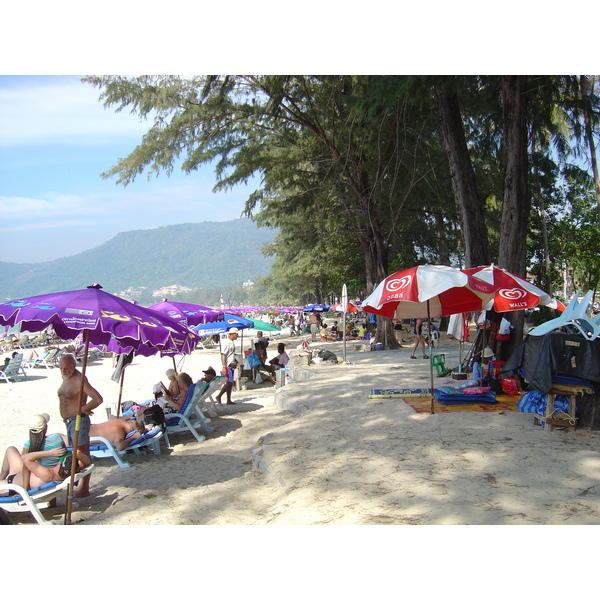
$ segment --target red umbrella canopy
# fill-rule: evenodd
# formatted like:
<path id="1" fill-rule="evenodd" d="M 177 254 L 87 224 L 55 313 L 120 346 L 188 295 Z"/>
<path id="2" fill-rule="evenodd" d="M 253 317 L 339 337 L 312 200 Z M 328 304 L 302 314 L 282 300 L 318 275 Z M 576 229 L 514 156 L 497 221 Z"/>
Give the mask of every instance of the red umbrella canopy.
<path id="1" fill-rule="evenodd" d="M 455 268 L 443 265 L 423 265 L 394 273 L 382 281 L 362 304 L 362 310 L 392 318 L 416 318 L 437 317 L 464 312 L 482 310 L 483 305 L 492 299 L 494 290 L 493 286 L 479 279 L 473 277 Z"/>
<path id="2" fill-rule="evenodd" d="M 506 270 L 494 265 L 490 265 L 467 269 L 463 269 L 463 272 L 494 286 L 494 298 L 483 307 L 487 310 L 493 309 L 497 312 L 505 312 L 530 308 L 541 305 L 564 310 L 564 305 L 539 288 L 520 277 Z"/>
<path id="3" fill-rule="evenodd" d="M 337 304 L 333 306 L 331 306 L 330 310 L 338 312 L 358 312 L 359 310 L 356 306 L 356 305 L 351 302 L 348 302 L 345 308 L 342 303 Z"/>

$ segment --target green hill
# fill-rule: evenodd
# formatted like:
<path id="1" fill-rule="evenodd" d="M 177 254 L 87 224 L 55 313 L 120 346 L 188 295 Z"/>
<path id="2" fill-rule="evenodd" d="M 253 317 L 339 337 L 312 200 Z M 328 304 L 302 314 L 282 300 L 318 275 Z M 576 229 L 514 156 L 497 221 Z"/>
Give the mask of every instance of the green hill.
<path id="1" fill-rule="evenodd" d="M 105 290 L 113 293 L 131 287 L 144 287 L 154 289 L 175 284 L 191 288 L 211 288 L 239 284 L 249 279 L 255 280 L 269 273 L 273 259 L 261 255 L 261 246 L 272 241 L 275 235 L 273 230 L 258 227 L 249 219 L 238 219 L 233 221 L 192 223 L 121 233 L 102 245 L 74 256 L 37 264 L 0 263 L 1 297 L 8 299 L 57 291 L 83 288 L 96 282 L 101 284 Z"/>

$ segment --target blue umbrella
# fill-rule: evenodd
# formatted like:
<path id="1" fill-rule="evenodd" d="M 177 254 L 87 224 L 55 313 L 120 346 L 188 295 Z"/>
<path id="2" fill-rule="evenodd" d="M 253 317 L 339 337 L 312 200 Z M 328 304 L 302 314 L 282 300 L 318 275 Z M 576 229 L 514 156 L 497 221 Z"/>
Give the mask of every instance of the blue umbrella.
<path id="1" fill-rule="evenodd" d="M 241 329 L 252 328 L 255 324 L 251 321 L 243 317 L 230 314 L 224 314 L 224 318 L 223 321 L 218 321 L 202 324 L 191 328 L 197 331 L 198 335 L 205 336 L 225 333 L 230 329 L 234 327 Z"/>
<path id="2" fill-rule="evenodd" d="M 326 312 L 330 310 L 330 306 L 329 305 L 319 304 L 311 304 L 309 305 L 308 305 L 303 308 L 303 312 Z"/>
<path id="3" fill-rule="evenodd" d="M 224 333 L 235 327 L 236 328 L 241 330 L 254 327 L 254 323 L 251 321 L 243 317 L 226 313 L 223 320 L 196 326 L 191 328 L 196 330 L 199 336 L 206 336 Z M 240 352 L 243 352 L 243 330 L 240 342 Z"/>

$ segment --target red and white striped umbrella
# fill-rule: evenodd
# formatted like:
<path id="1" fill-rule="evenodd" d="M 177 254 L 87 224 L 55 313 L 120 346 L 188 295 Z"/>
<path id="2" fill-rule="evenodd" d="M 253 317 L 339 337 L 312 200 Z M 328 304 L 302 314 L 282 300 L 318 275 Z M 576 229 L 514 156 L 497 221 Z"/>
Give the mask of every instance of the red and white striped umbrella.
<path id="1" fill-rule="evenodd" d="M 494 288 L 491 284 L 467 274 L 458 269 L 443 265 L 424 265 L 397 272 L 383 280 L 362 304 L 362 309 L 368 312 L 396 319 L 437 317 L 471 311 L 478 311 L 493 298 Z"/>
<path id="2" fill-rule="evenodd" d="M 351 302 L 348 302 L 345 308 L 342 303 L 341 303 L 331 306 L 330 310 L 332 311 L 339 312 L 358 312 L 359 310 L 355 304 Z"/>
<path id="3" fill-rule="evenodd" d="M 467 269 L 463 269 L 464 273 L 481 280 L 493 286 L 495 290 L 493 299 L 484 306 L 485 311 L 493 309 L 497 312 L 505 312 L 533 308 L 540 305 L 563 311 L 565 306 L 559 301 L 554 299 L 541 289 L 522 278 L 502 268 L 492 265 Z"/>

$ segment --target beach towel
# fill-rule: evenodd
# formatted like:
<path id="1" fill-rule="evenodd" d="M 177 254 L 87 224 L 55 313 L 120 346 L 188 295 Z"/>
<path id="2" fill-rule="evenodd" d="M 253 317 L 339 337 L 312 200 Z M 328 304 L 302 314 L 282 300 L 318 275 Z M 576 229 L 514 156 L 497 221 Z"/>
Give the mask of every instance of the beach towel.
<path id="1" fill-rule="evenodd" d="M 484 393 L 474 394 L 455 394 L 457 393 L 447 394 L 437 390 L 435 390 L 435 400 L 441 404 L 497 404 L 496 396 L 494 392 L 490 391 Z"/>
<path id="2" fill-rule="evenodd" d="M 395 388 L 393 389 L 377 389 L 371 390 L 369 397 L 370 400 L 376 400 L 393 399 L 395 398 L 400 399 L 404 397 L 431 397 L 431 389 L 429 388 L 403 389 Z"/>
<path id="3" fill-rule="evenodd" d="M 538 391 L 533 390 L 525 393 L 518 402 L 517 407 L 520 412 L 533 413 L 541 415 L 545 414 L 548 397 L 548 395 Z M 562 395 L 555 395 L 554 408 L 555 412 L 563 412 L 567 414 L 569 413 L 569 400 L 568 396 Z"/>

